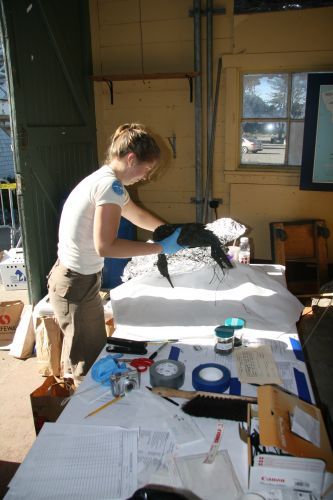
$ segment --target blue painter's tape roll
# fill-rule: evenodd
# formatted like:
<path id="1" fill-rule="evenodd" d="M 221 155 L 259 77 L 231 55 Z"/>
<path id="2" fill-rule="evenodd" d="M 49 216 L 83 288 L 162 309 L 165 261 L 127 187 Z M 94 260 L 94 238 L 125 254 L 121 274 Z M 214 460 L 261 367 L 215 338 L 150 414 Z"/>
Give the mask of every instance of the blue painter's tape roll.
<path id="1" fill-rule="evenodd" d="M 195 390 L 201 391 L 221 393 L 225 392 L 229 388 L 231 375 L 230 370 L 224 366 L 219 364 L 213 363 L 209 363 L 205 364 L 202 364 L 198 366 L 193 370 L 192 375 L 192 384 Z"/>

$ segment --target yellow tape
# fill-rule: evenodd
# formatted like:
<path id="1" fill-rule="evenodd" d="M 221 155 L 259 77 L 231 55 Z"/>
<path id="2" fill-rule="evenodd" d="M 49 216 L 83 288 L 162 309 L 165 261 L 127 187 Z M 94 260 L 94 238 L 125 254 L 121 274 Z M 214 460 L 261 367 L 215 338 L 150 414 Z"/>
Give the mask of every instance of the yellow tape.
<path id="1" fill-rule="evenodd" d="M 16 183 L 0 183 L 0 189 L 16 189 Z"/>

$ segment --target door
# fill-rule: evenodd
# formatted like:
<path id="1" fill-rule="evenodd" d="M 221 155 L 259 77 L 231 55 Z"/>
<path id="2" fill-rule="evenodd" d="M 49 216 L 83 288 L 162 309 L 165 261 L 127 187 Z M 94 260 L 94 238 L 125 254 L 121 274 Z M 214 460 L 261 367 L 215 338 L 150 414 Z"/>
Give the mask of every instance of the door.
<path id="1" fill-rule="evenodd" d="M 36 303 L 47 293 L 46 277 L 56 258 L 58 225 L 62 204 L 69 192 L 79 180 L 97 168 L 96 130 L 93 98 L 91 56 L 88 0 L 0 0 L 1 14 L 1 26 L 4 43 L 10 99 L 12 129 L 19 213 L 23 237 L 23 243 L 30 303 Z"/>

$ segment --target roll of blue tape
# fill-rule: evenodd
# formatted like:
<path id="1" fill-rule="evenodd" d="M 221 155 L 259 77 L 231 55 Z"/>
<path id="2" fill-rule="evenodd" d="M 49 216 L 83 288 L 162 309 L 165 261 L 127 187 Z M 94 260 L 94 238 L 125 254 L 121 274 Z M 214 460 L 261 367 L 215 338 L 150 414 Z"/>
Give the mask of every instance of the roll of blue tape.
<path id="1" fill-rule="evenodd" d="M 198 366 L 193 370 L 192 375 L 192 384 L 195 390 L 201 391 L 221 393 L 225 392 L 229 388 L 231 375 L 230 370 L 224 366 L 219 364 L 213 363 L 209 363 L 205 364 L 202 364 Z"/>

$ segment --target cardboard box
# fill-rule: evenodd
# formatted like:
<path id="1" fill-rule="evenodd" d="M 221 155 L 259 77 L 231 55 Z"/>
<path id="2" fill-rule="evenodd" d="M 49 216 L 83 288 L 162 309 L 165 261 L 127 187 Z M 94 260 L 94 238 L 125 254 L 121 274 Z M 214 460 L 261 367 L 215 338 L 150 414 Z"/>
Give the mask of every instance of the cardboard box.
<path id="1" fill-rule="evenodd" d="M 25 305 L 21 314 L 20 320 L 15 332 L 14 336 L 9 353 L 11 355 L 15 357 L 20 359 L 24 359 L 28 358 L 33 354 L 35 343 L 35 334 L 33 324 L 32 314 L 33 306 L 31 305 Z"/>
<path id="2" fill-rule="evenodd" d="M 3 257 L 0 263 L 0 271 L 3 284 L 6 290 L 21 289 L 27 289 L 27 284 L 26 271 L 23 252 L 23 248 L 13 248 L 8 251 L 4 251 Z"/>
<path id="3" fill-rule="evenodd" d="M 308 491 L 320 496 L 323 484 L 325 470 L 333 472 L 333 456 L 330 443 L 320 409 L 315 406 L 305 402 L 275 386 L 266 385 L 258 388 L 258 405 L 249 405 L 248 424 L 249 488 L 254 491 L 274 488 Z M 291 424 L 294 414 L 300 410 L 317 424 L 319 440 L 317 445 L 291 431 Z M 254 458 L 251 442 L 251 421 L 255 421 L 257 417 L 259 422 L 260 449 L 272 447 L 272 451 L 280 451 L 285 454 L 269 454 L 259 452 Z"/>
<path id="4" fill-rule="evenodd" d="M 20 301 L 14 301 L 0 302 L 0 346 L 11 344 L 15 334 L 18 325 L 20 321 L 22 311 L 24 307 L 24 302 Z"/>

